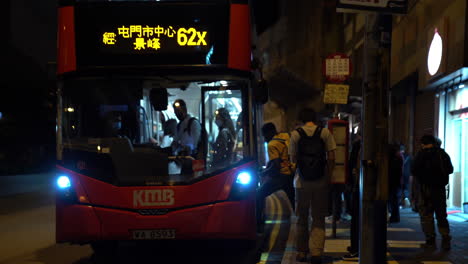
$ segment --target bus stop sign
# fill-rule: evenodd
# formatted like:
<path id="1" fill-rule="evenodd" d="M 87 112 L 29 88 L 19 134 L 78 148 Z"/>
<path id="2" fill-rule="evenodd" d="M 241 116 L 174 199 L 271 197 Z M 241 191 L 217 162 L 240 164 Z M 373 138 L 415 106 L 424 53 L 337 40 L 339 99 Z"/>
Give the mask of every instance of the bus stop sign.
<path id="1" fill-rule="evenodd" d="M 324 72 L 325 76 L 329 82 L 334 83 L 342 83 L 347 80 L 351 73 L 352 69 L 350 59 L 346 54 L 340 53 L 335 53 L 326 57 L 324 64 Z"/>

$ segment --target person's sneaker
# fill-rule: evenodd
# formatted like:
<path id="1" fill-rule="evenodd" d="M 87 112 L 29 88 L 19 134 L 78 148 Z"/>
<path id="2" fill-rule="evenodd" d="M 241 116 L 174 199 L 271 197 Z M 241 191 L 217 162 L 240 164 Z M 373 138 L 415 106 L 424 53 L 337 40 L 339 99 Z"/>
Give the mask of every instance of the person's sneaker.
<path id="1" fill-rule="evenodd" d="M 307 253 L 305 252 L 297 252 L 296 259 L 297 262 L 306 262 L 307 260 Z"/>
<path id="2" fill-rule="evenodd" d="M 421 248 L 428 249 L 435 249 L 436 247 L 436 243 L 435 238 L 430 238 L 425 240 L 427 241 L 423 244 L 421 244 Z"/>
<path id="3" fill-rule="evenodd" d="M 351 253 L 344 255 L 342 258 L 342 260 L 349 261 L 358 261 L 359 259 L 359 253 Z"/>
<path id="4" fill-rule="evenodd" d="M 347 221 L 351 221 L 352 220 L 352 216 L 346 213 L 342 216 L 343 221 L 344 220 Z"/>
<path id="5" fill-rule="evenodd" d="M 451 248 L 451 237 L 449 236 L 446 236 L 442 237 L 442 239 L 441 246 L 443 250 L 450 250 Z"/>
<path id="6" fill-rule="evenodd" d="M 322 262 L 322 257 L 320 256 L 311 256 L 310 263 L 313 264 L 321 264 Z"/>

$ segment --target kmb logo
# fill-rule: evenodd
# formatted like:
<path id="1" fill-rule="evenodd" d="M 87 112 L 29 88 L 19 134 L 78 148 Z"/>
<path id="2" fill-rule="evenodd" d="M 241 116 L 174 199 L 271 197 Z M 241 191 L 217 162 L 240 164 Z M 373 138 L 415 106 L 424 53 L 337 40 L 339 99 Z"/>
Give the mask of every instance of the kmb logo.
<path id="1" fill-rule="evenodd" d="M 166 206 L 174 204 L 174 190 L 170 189 L 159 189 L 155 190 L 133 190 L 133 201 L 134 207 L 149 206 Z"/>

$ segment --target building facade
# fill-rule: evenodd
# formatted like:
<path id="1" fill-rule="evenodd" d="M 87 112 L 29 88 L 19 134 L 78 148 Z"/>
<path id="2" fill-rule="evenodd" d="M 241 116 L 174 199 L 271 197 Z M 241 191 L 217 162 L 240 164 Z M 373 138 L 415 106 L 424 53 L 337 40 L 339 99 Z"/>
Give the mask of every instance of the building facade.
<path id="1" fill-rule="evenodd" d="M 337 52 L 343 52 L 342 14 L 337 13 L 333 1 L 319 0 L 314 1 L 306 0 L 289 1 L 285 0 L 263 1 L 267 5 L 277 5 L 277 20 L 259 34 L 256 40 L 256 56 L 262 65 L 263 76 L 267 81 L 269 89 L 269 100 L 275 103 L 267 103 L 265 109 L 265 121 L 273 121 L 281 126 L 281 130 L 292 130 L 297 123 L 297 113 L 303 106 L 309 106 L 326 116 L 332 114 L 333 106 L 323 105 L 323 93 L 325 82 L 323 71 L 323 62 L 327 55 Z"/>
<path id="2" fill-rule="evenodd" d="M 390 135 L 392 139 L 406 144 L 413 155 L 419 148 L 419 138 L 425 134 L 433 134 L 441 139 L 442 145 L 450 155 L 454 166 L 454 172 L 450 178 L 450 182 L 447 188 L 448 194 L 448 206 L 459 207 L 468 202 L 468 154 L 468 142 L 466 138 L 468 131 L 468 54 L 468 36 L 467 2 L 463 0 L 427 0 L 414 2 L 406 15 L 394 17 L 393 22 L 391 62 L 391 75 L 390 79 L 392 100 L 391 114 L 392 120 Z"/>

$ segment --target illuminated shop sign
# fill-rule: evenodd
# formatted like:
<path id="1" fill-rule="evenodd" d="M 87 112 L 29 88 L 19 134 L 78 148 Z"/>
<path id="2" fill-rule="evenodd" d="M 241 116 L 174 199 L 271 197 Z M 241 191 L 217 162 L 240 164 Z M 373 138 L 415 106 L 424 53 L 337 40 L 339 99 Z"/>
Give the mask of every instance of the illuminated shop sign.
<path id="1" fill-rule="evenodd" d="M 119 47 L 119 49 L 136 50 L 140 51 L 147 50 L 155 50 L 153 51 L 163 50 L 172 45 L 176 45 L 180 47 L 201 46 L 208 46 L 208 32 L 194 27 L 189 27 L 189 28 L 169 26 L 164 27 L 159 25 L 155 26 L 141 25 L 129 25 L 127 26 L 121 26 L 110 32 L 104 32 L 102 35 L 102 43 L 106 46 Z"/>
<path id="2" fill-rule="evenodd" d="M 442 39 L 436 28 L 430 47 L 427 60 L 428 71 L 431 76 L 435 75 L 439 70 L 442 61 L 443 51 L 443 43 Z"/>

